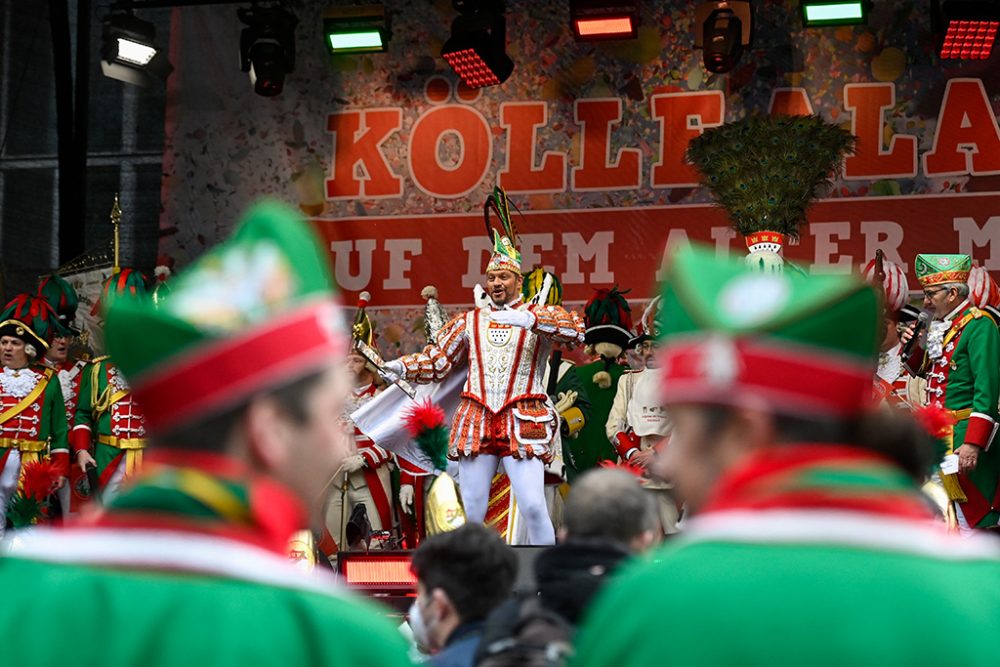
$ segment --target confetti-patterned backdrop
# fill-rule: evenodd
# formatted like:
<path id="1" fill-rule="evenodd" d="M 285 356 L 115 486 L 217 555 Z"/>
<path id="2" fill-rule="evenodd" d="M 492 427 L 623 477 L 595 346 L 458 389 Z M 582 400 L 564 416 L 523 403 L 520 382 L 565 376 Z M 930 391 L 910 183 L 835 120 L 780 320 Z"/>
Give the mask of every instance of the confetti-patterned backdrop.
<path id="1" fill-rule="evenodd" d="M 896 101 L 885 112 L 885 142 L 898 133 L 917 137 L 919 155 L 930 151 L 947 80 L 961 76 L 981 79 L 993 107 L 1000 96 L 1000 70 L 994 62 L 945 65 L 935 60 L 928 0 L 875 0 L 867 26 L 803 30 L 796 0 L 756 1 L 755 43 L 734 71 L 722 77 L 706 72 L 693 45 L 693 1 L 645 2 L 637 41 L 578 45 L 569 33 L 567 0 L 508 0 L 508 50 L 517 67 L 505 85 L 488 89 L 473 100 L 451 99 L 474 106 L 490 123 L 493 169 L 469 194 L 455 199 L 436 198 L 416 187 L 408 167 L 408 137 L 418 117 L 442 99 L 429 99 L 427 90 L 448 99 L 456 79 L 438 55 L 454 15 L 449 0 L 386 1 L 393 18 L 393 37 L 387 54 L 332 58 L 324 50 L 321 31 L 322 3 L 299 3 L 298 62 L 281 96 L 269 99 L 255 96 L 236 64 L 240 26 L 232 6 L 175 9 L 170 58 L 176 67 L 170 81 L 163 189 L 162 252 L 174 257 L 180 267 L 226 234 L 250 201 L 269 194 L 296 204 L 313 218 L 334 219 L 349 217 L 478 212 L 506 159 L 504 131 L 498 120 L 500 103 L 519 100 L 547 102 L 548 120 L 537 136 L 536 157 L 547 150 L 567 153 L 568 167 L 579 164 L 581 127 L 574 121 L 574 100 L 603 97 L 621 99 L 623 122 L 612 131 L 611 150 L 634 148 L 641 150 L 642 186 L 631 190 L 544 193 L 513 197 L 524 211 L 659 206 L 708 202 L 707 192 L 696 188 L 651 188 L 648 173 L 660 150 L 659 124 L 651 117 L 649 97 L 662 92 L 722 91 L 727 120 L 767 110 L 775 88 L 804 87 L 815 111 L 834 123 L 851 123 L 842 98 L 845 83 L 892 82 Z M 403 179 L 401 197 L 327 200 L 324 184 L 333 167 L 333 139 L 327 128 L 327 116 L 340 110 L 401 108 L 403 126 L 380 146 L 390 168 Z M 996 191 L 1000 175 L 929 177 L 920 168 L 914 177 L 862 181 L 838 179 L 831 198 Z M 380 313 L 386 341 L 402 347 L 416 345 L 418 308 Z M 414 302 L 423 283 L 457 281 L 461 272 L 442 267 L 438 275 L 415 276 Z M 459 144 L 450 138 L 441 143 L 443 158 L 458 155 Z"/>

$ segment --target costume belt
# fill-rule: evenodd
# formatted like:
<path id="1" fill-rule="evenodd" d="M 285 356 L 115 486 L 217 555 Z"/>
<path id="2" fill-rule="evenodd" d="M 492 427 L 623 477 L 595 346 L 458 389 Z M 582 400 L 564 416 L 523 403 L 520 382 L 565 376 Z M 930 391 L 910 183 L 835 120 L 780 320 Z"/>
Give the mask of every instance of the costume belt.
<path id="1" fill-rule="evenodd" d="M 973 413 L 973 408 L 966 408 L 959 410 L 951 410 L 947 411 L 952 415 L 956 422 L 966 420 L 970 418 Z"/>
<path id="2" fill-rule="evenodd" d="M 12 438 L 0 438 L 0 448 L 15 449 L 21 452 L 21 465 L 40 460 L 40 454 L 47 451 L 49 444 L 48 440 L 32 440 Z"/>
<path id="3" fill-rule="evenodd" d="M 122 450 L 124 454 L 125 476 L 130 477 L 136 473 L 142 464 L 142 451 L 146 446 L 147 441 L 143 438 L 120 438 L 115 435 L 98 435 L 97 442 Z"/>
<path id="4" fill-rule="evenodd" d="M 957 474 L 941 474 L 942 485 L 946 492 L 949 499 L 962 503 L 967 502 L 968 499 L 959 482 Z M 958 410 L 948 410 L 948 413 L 952 416 L 956 423 L 962 421 L 968 420 L 971 416 L 973 412 L 972 407 Z M 954 426 L 951 426 L 945 440 L 947 454 L 954 454 Z"/>

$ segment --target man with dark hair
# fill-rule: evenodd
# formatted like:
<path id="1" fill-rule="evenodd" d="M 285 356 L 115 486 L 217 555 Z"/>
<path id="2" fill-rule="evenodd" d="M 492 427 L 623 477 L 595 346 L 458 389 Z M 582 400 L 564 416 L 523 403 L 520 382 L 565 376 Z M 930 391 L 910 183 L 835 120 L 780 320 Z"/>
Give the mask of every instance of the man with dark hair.
<path id="1" fill-rule="evenodd" d="M 793 665 L 985 665 L 997 662 L 994 638 L 1000 630 L 1000 545 L 985 537 L 961 538 L 935 523 L 918 489 L 921 461 L 892 444 L 886 428 L 870 429 L 871 377 L 877 342 L 878 297 L 870 287 L 849 276 L 751 272 L 742 261 L 717 258 L 713 250 L 693 247 L 679 250 L 668 261 L 662 320 L 662 395 L 674 421 L 671 442 L 653 468 L 673 481 L 693 514 L 685 530 L 649 560 L 621 573 L 598 597 L 577 639 L 575 666 L 623 667 L 660 664 L 682 667 Z M 944 617 L 948 628 L 961 629 L 961 637 L 941 641 Z M 881 410 L 878 418 L 909 419 L 902 411 Z"/>
<path id="2" fill-rule="evenodd" d="M 585 472 L 571 488 L 565 505 L 563 526 L 559 534 L 560 542 L 539 555 L 534 564 L 541 606 L 558 614 L 571 624 L 576 625 L 590 602 L 612 572 L 629 557 L 646 551 L 660 540 L 661 530 L 655 499 L 641 485 L 638 477 L 622 469 L 597 468 Z"/>
<path id="3" fill-rule="evenodd" d="M 417 641 L 422 647 L 436 652 L 430 663 L 436 667 L 471 667 L 482 636 L 483 623 L 487 616 L 510 595 L 517 574 L 518 564 L 514 553 L 495 532 L 479 524 L 466 524 L 461 528 L 426 539 L 414 553 L 411 568 L 417 579 L 417 597 L 410 610 L 410 623 Z"/>
<path id="4" fill-rule="evenodd" d="M 22 666 L 65 664 L 84 666 L 285 665 L 406 666 L 406 643 L 378 610 L 356 600 L 320 571 L 304 575 L 287 558 L 289 539 L 296 530 L 319 525 L 324 489 L 352 451 L 340 417 L 350 387 L 344 363 L 349 340 L 322 251 L 310 229 L 292 212 L 273 204 L 255 208 L 229 241 L 203 256 L 175 280 L 172 295 L 158 306 L 148 297 L 108 299 L 105 331 L 108 348 L 142 406 L 153 443 L 142 472 L 89 524 L 61 531 L 35 529 L 16 536 L 0 564 L 0 584 L 6 592 L 0 620 L 5 627 L 23 626 L 3 640 L 5 661 Z M 53 642 L 47 624 L 23 624 L 23 618 L 43 618 L 73 600 L 73 639 Z"/>

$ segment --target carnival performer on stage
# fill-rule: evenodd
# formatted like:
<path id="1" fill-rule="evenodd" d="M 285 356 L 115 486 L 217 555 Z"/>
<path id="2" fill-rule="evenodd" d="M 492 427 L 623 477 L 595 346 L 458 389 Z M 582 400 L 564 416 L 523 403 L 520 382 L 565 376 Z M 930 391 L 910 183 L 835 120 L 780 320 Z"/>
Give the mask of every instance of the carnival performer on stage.
<path id="1" fill-rule="evenodd" d="M 567 477 L 571 485 L 579 475 L 603 462 L 617 460 L 615 448 L 609 443 L 605 428 L 620 380 L 629 367 L 619 362 L 633 337 L 631 309 L 624 296 L 627 291 L 619 291 L 616 287 L 597 289 L 584 308 L 586 352 L 597 357 L 589 363 L 577 366 L 574 371 L 586 390 L 591 406 L 591 415 L 576 437 L 565 442 L 564 449 Z"/>
<path id="2" fill-rule="evenodd" d="M 175 278 L 170 296 L 158 307 L 150 297 L 111 300 L 104 329 L 108 351 L 127 375 L 157 441 L 140 476 L 97 516 L 69 530 L 34 529 L 7 544 L 0 573 L 6 603 L 0 606 L 0 622 L 6 628 L 72 603 L 72 639 L 54 642 L 52 623 L 25 623 L 3 638 L 4 664 L 175 667 L 186 665 L 324 665 L 344 667 L 402 667 L 407 664 L 406 643 L 382 612 L 349 594 L 325 571 L 302 572 L 287 559 L 291 533 L 321 520 L 321 493 L 351 447 L 338 418 L 350 385 L 343 362 L 350 341 L 321 244 L 307 224 L 283 205 L 256 206 L 230 239 L 207 253 Z"/>
<path id="3" fill-rule="evenodd" d="M 552 344 L 581 342 L 583 331 L 579 320 L 559 306 L 528 306 L 522 302 L 522 278 L 516 231 L 511 220 L 506 195 L 499 188 L 487 199 L 485 214 L 488 224 L 491 211 L 496 213 L 505 229 L 503 235 L 490 227 L 494 249 L 486 270 L 486 299 L 473 310 L 452 319 L 424 351 L 386 363 L 386 371 L 416 383 L 441 382 L 458 362 L 467 357 L 469 370 L 462 397 L 452 421 L 450 456 L 459 460 L 459 482 L 468 522 L 482 522 L 486 516 L 490 484 L 501 460 L 508 475 L 532 544 L 553 544 L 554 530 L 548 515 L 544 495 L 544 464 L 553 457 L 551 446 L 560 423 L 541 382 Z"/>
<path id="4" fill-rule="evenodd" d="M 345 551 L 356 545 L 347 544 L 346 533 L 348 520 L 359 504 L 365 507 L 367 518 L 373 531 L 392 530 L 393 520 L 390 468 L 392 460 L 391 455 L 373 442 L 354 425 L 349 415 L 374 398 L 381 390 L 381 382 L 374 370 L 362 355 L 352 349 L 346 360 L 354 383 L 343 412 L 345 421 L 353 436 L 356 452 L 345 459 L 342 472 L 335 478 L 326 512 L 326 530 L 336 543 L 332 552 L 327 544 L 321 541 L 321 548 L 329 558 L 335 557 L 337 549 Z M 366 309 L 371 297 L 368 292 L 361 292 L 351 342 L 362 341 L 371 348 L 376 349 L 372 324 Z M 369 546 L 366 540 L 360 547 L 365 549 Z"/>
<path id="5" fill-rule="evenodd" d="M 69 453 L 67 435 L 66 409 L 60 383 L 54 370 L 40 363 L 49 346 L 49 340 L 59 332 L 57 315 L 44 299 L 23 293 L 11 301 L 0 316 L 0 359 L 2 366 L 0 377 L 0 507 L 4 510 L 5 516 L 0 518 L 0 538 L 4 532 L 6 509 L 17 488 L 26 464 L 43 459 L 51 460 L 59 474 L 57 488 L 61 489 L 66 484 L 69 467 Z"/>
<path id="6" fill-rule="evenodd" d="M 924 308 L 934 314 L 921 347 L 915 347 L 906 362 L 911 372 L 926 377 L 928 404 L 950 411 L 955 422 L 951 442 L 941 468 L 942 480 L 956 511 L 958 523 L 963 531 L 997 525 L 1000 520 L 998 481 L 1000 474 L 1000 449 L 990 447 L 997 428 L 997 411 L 1000 394 L 1000 333 L 993 321 L 969 302 L 970 289 L 967 283 L 972 260 L 966 255 L 922 254 L 916 257 L 916 273 L 924 292 Z M 912 326 L 901 335 L 904 344 L 913 336 Z"/>
<path id="7" fill-rule="evenodd" d="M 70 434 L 70 441 L 78 469 L 86 473 L 88 466 L 95 466 L 100 489 L 92 489 L 91 494 L 99 494 L 102 503 L 109 503 L 119 494 L 123 483 L 137 474 L 142 464 L 144 451 L 147 445 L 146 420 L 125 376 L 109 356 L 105 355 L 93 359 L 83 371 L 73 428 Z M 95 310 L 106 308 L 110 300 L 118 299 L 141 298 L 146 297 L 148 281 L 141 272 L 124 267 L 105 281 L 100 301 L 95 306 Z"/>
<path id="8" fill-rule="evenodd" d="M 657 451 L 669 446 L 671 423 L 667 409 L 660 400 L 660 375 L 657 364 L 657 341 L 659 327 L 661 298 L 657 295 L 647 306 L 641 319 L 640 332 L 630 343 L 642 360 L 645 367 L 639 371 L 627 371 L 620 379 L 606 425 L 606 435 L 623 462 L 642 471 L 641 481 L 644 489 L 656 499 L 661 530 L 666 534 L 676 533 L 679 514 L 677 501 L 672 491 L 673 485 L 668 481 L 655 478 L 648 473 Z"/>
<path id="9" fill-rule="evenodd" d="M 905 271 L 897 264 L 883 258 L 880 252 L 877 257 L 868 262 L 862 272 L 865 279 L 883 294 L 885 333 L 879 348 L 878 364 L 874 380 L 874 393 L 877 400 L 893 407 L 912 410 L 920 407 L 924 403 L 919 397 L 918 387 L 923 381 L 913 377 L 907 372 L 901 355 L 902 347 L 900 332 L 911 322 L 917 319 L 920 310 L 908 305 L 909 287 Z"/>
<path id="10" fill-rule="evenodd" d="M 40 280 L 37 294 L 51 306 L 57 315 L 61 330 L 53 338 L 43 360 L 45 366 L 54 370 L 60 383 L 65 405 L 68 433 L 73 428 L 83 371 L 87 364 L 86 358 L 70 358 L 71 349 L 81 333 L 74 324 L 79 302 L 79 297 L 72 285 L 61 276 L 49 275 Z M 85 473 L 81 472 L 78 466 L 70 465 L 67 484 L 60 488 L 59 494 L 64 516 L 77 511 L 90 496 Z"/>

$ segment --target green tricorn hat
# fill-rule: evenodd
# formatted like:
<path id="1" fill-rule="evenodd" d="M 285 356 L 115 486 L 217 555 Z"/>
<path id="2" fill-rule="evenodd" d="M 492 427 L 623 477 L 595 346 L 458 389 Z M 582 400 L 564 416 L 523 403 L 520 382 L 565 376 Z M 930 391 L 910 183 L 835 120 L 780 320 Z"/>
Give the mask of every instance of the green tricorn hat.
<path id="1" fill-rule="evenodd" d="M 916 256 L 915 271 L 919 282 L 923 288 L 938 285 L 952 283 L 966 283 L 971 271 L 972 265 L 970 256 L 959 254 L 920 254 Z"/>
<path id="2" fill-rule="evenodd" d="M 75 289 L 69 282 L 59 275 L 54 274 L 41 277 L 37 291 L 38 296 L 46 300 L 52 307 L 57 314 L 60 322 L 66 327 L 71 328 L 73 324 L 79 304 L 79 297 Z"/>
<path id="3" fill-rule="evenodd" d="M 873 370 L 875 362 L 879 300 L 873 288 L 852 276 L 751 273 L 743 261 L 730 258 L 717 259 L 713 250 L 698 246 L 677 250 L 669 262 L 660 315 L 663 397 L 666 403 L 703 403 L 749 405 L 781 414 L 855 416 L 871 403 Z"/>
<path id="4" fill-rule="evenodd" d="M 106 337 L 109 353 L 128 378 L 152 430 L 164 430 L 235 406 L 261 390 L 279 387 L 326 367 L 332 359 L 345 356 L 350 338 L 335 297 L 328 265 L 314 232 L 292 210 L 278 203 L 263 203 L 252 209 L 230 238 L 205 255 L 173 279 L 170 297 L 157 305 L 149 295 L 136 298 L 112 297 L 107 307 Z"/>
<path id="5" fill-rule="evenodd" d="M 31 356 L 43 356 L 53 338 L 57 336 L 72 336 L 72 332 L 60 323 L 57 313 L 47 301 L 40 296 L 24 293 L 18 295 L 8 302 L 0 316 L 0 336 L 10 336 L 20 339 L 34 348 L 36 354 Z"/>

